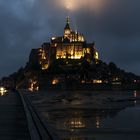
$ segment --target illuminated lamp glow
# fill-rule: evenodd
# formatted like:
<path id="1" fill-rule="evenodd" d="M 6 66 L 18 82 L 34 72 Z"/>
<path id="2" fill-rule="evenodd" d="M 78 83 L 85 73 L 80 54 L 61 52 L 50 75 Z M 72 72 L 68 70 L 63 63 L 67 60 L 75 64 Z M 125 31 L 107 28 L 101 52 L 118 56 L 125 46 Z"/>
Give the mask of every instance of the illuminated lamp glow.
<path id="1" fill-rule="evenodd" d="M 80 59 L 81 57 L 81 55 L 77 56 L 79 55 L 74 55 L 76 56 L 71 56 L 72 59 Z"/>
<path id="2" fill-rule="evenodd" d="M 96 54 L 96 59 L 99 59 L 99 55 L 97 51 Z"/>
<path id="3" fill-rule="evenodd" d="M 85 80 L 82 80 L 81 83 L 85 83 Z"/>
<path id="4" fill-rule="evenodd" d="M 42 70 L 44 70 L 48 69 L 49 65 L 48 67 L 48 64 L 46 64 L 42 66 Z"/>
<path id="5" fill-rule="evenodd" d="M 52 85 L 55 85 L 59 83 L 59 80 L 58 79 L 54 79 L 53 81 L 52 79 Z"/>
<path id="6" fill-rule="evenodd" d="M 93 80 L 93 83 L 97 84 L 101 84 L 102 82 L 102 80 Z"/>
<path id="7" fill-rule="evenodd" d="M 57 38 L 53 37 L 52 36 L 52 40 L 55 40 Z"/>
<path id="8" fill-rule="evenodd" d="M 3 96 L 7 91 L 4 87 L 0 87 L 0 95 Z"/>

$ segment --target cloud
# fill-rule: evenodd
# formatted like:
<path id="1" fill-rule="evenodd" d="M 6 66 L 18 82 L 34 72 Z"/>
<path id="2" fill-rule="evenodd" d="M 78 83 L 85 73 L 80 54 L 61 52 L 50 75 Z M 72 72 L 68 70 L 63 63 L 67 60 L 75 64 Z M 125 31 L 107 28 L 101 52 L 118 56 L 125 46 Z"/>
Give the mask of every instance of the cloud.
<path id="1" fill-rule="evenodd" d="M 140 1 L 138 0 L 86 0 L 81 1 L 77 0 L 75 7 L 79 7 L 75 10 L 67 9 L 65 3 L 62 2 L 65 0 L 60 0 L 58 4 L 58 0 L 26 0 L 22 1 L 16 0 L 0 0 L 0 15 L 1 19 L 0 26 L 0 59 L 0 66 L 1 68 L 0 73 L 0 77 L 7 75 L 17 70 L 20 66 L 24 66 L 28 59 L 29 54 L 31 49 L 34 48 L 40 47 L 44 41 L 49 41 L 50 36 L 58 35 L 62 35 L 66 16 L 69 15 L 72 19 L 71 23 L 73 28 L 78 30 L 84 34 L 88 41 L 92 42 L 93 40 L 96 42 L 96 46 L 99 51 L 100 57 L 107 62 L 112 61 L 116 62 L 120 67 L 133 72 L 140 74 L 140 66 L 139 62 L 140 58 L 139 54 L 140 52 L 140 17 L 139 19 L 140 7 L 139 9 Z M 71 0 L 70 3 L 75 3 L 75 1 Z"/>

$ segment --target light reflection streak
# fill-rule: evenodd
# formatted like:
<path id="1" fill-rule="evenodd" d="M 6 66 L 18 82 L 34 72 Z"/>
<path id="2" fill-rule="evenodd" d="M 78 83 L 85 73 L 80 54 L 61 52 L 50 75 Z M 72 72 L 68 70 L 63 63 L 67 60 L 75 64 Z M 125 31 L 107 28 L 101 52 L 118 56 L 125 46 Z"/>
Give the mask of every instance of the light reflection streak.
<path id="1" fill-rule="evenodd" d="M 97 115 L 96 120 L 96 128 L 100 128 L 100 119 Z"/>
<path id="2" fill-rule="evenodd" d="M 133 93 L 135 98 L 137 97 L 137 91 L 133 91 L 135 92 Z"/>
<path id="3" fill-rule="evenodd" d="M 134 91 L 133 94 L 134 99 L 135 97 L 134 104 L 135 106 L 137 103 L 136 99 L 137 97 L 137 91 Z"/>
<path id="4" fill-rule="evenodd" d="M 64 121 L 64 127 L 65 129 L 69 129 L 71 132 L 71 130 L 74 131 L 74 129 L 85 128 L 86 127 L 85 122 L 83 118 L 71 118 L 69 119 Z"/>
<path id="5" fill-rule="evenodd" d="M 61 120 L 57 121 L 56 128 L 57 126 L 57 129 L 69 130 L 69 131 L 73 132 L 77 130 L 78 129 L 84 129 L 92 127 L 99 129 L 101 126 L 102 122 L 104 119 L 104 117 L 102 117 L 98 116 L 98 114 L 93 114 L 93 118 L 92 119 L 92 120 L 88 118 L 82 116 L 82 114 L 79 115 L 78 111 L 76 115 L 76 112 L 74 116 L 74 113 L 72 118 L 70 117 L 71 118 L 66 118 L 63 120 Z M 95 117 L 94 115 L 95 115 L 96 115 Z"/>

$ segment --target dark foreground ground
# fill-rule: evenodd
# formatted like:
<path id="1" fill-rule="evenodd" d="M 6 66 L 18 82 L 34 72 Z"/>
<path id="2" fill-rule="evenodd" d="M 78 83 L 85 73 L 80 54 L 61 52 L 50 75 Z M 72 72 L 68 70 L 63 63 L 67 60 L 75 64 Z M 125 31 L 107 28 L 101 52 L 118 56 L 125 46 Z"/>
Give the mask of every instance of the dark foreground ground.
<path id="1" fill-rule="evenodd" d="M 140 140 L 140 95 L 140 91 L 71 91 L 51 91 L 29 92 L 25 90 L 21 92 L 31 104 L 36 113 L 40 117 L 41 121 L 49 131 L 55 132 L 60 140 Z M 4 95 L 0 96 L 0 140 L 30 140 L 30 137 L 27 124 L 26 118 L 20 96 L 16 93 L 11 92 Z"/>
<path id="2" fill-rule="evenodd" d="M 30 137 L 27 124 L 26 118 L 23 107 L 22 103 L 18 94 L 17 93 L 9 92 L 2 96 L 0 96 L 0 140 L 30 140 Z"/>

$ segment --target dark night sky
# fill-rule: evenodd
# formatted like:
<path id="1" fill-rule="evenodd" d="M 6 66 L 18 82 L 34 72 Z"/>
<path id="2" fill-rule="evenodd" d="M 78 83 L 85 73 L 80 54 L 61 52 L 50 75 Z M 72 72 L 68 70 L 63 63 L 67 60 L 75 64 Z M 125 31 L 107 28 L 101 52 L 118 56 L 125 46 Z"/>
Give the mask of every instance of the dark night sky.
<path id="1" fill-rule="evenodd" d="M 40 47 L 43 42 L 48 41 L 50 37 L 57 35 L 62 35 L 65 22 L 65 18 L 69 15 L 71 18 L 71 23 L 73 28 L 84 34 L 88 42 L 96 41 L 96 47 L 99 52 L 101 59 L 107 62 L 111 61 L 115 62 L 118 66 L 127 71 L 130 71 L 140 75 L 140 14 L 140 0 L 0 0 L 0 66 L 0 77 L 8 75 L 18 70 L 20 67 L 25 65 L 28 60 L 29 54 L 31 49 Z"/>

